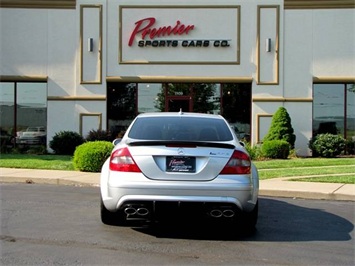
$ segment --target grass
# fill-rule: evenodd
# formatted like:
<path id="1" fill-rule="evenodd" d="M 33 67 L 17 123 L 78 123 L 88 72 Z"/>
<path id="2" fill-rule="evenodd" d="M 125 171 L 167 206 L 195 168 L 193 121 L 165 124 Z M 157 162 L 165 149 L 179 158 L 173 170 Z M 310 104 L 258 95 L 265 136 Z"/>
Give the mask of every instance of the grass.
<path id="1" fill-rule="evenodd" d="M 336 166 L 343 165 L 355 165 L 355 158 L 297 158 L 293 159 L 289 159 L 285 160 L 278 159 L 272 160 L 258 161 L 254 161 L 257 166 L 259 170 L 262 169 L 285 168 L 287 168 L 298 167 L 296 168 L 303 167 Z"/>
<path id="2" fill-rule="evenodd" d="M 291 177 L 288 180 L 296 181 L 338 183 L 355 184 L 355 158 L 294 158 L 296 159 L 278 160 L 256 161 L 254 162 L 259 171 L 259 176 L 261 180 L 266 179 L 282 177 Z"/>
<path id="3" fill-rule="evenodd" d="M 72 159 L 72 156 L 60 155 L 35 155 L 13 154 L 0 154 L 0 167 L 9 168 L 37 169 L 60 170 L 74 170 Z"/>
<path id="4" fill-rule="evenodd" d="M 263 179 L 282 177 L 304 176 L 317 175 L 334 175 L 354 172 L 355 166 L 355 165 L 351 166 L 345 165 L 346 166 L 342 165 L 338 166 L 334 166 L 312 167 L 295 167 L 291 168 L 269 169 L 259 169 L 260 178 Z"/>
<path id="5" fill-rule="evenodd" d="M 338 175 L 340 176 L 335 175 L 327 176 L 329 175 L 323 176 L 319 176 L 304 178 L 293 178 L 287 180 L 292 181 L 312 182 L 331 183 L 353 184 L 354 184 L 355 180 L 354 174 L 349 174 L 351 175 Z"/>
<path id="6" fill-rule="evenodd" d="M 325 182 L 355 184 L 355 158 L 292 158 L 294 159 L 280 160 L 253 161 L 259 170 L 259 175 L 261 180 L 266 179 L 283 177 L 287 177 L 294 181 Z M 9 168 L 41 169 L 58 170 L 74 170 L 72 156 L 52 155 L 36 155 L 14 154 L 0 154 L 0 167 Z"/>

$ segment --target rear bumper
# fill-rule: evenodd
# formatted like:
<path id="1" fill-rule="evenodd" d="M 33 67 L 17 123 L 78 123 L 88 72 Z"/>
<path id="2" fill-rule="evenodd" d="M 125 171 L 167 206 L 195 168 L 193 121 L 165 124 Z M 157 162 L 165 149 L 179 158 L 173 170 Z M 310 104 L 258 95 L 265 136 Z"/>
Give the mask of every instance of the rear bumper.
<path id="1" fill-rule="evenodd" d="M 17 144 L 25 144 L 29 145 L 44 144 L 46 141 L 45 137 L 24 137 L 17 139 Z"/>
<path id="2" fill-rule="evenodd" d="M 219 205 L 229 204 L 239 210 L 244 211 L 251 211 L 255 206 L 257 198 L 255 194 L 259 189 L 250 182 L 244 182 L 250 178 L 241 177 L 240 179 L 225 175 L 227 176 L 221 176 L 211 181 L 202 182 L 182 181 L 155 181 L 144 178 L 143 180 L 133 176 L 124 178 L 119 184 L 116 180 L 105 187 L 103 184 L 101 187 L 101 192 L 104 204 L 107 209 L 111 211 L 122 210 L 129 204 L 133 202 L 144 202 L 150 204 L 155 204 L 156 202 L 184 203 L 197 203 Z"/>

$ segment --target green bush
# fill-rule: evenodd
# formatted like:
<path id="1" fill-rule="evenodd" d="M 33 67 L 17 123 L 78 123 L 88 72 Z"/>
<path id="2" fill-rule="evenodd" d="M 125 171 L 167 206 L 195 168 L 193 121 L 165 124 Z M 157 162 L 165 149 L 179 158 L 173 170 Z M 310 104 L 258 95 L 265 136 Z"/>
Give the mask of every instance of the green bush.
<path id="1" fill-rule="evenodd" d="M 290 153 L 290 145 L 287 141 L 283 140 L 271 140 L 269 141 L 265 141 L 262 145 L 262 153 L 266 158 L 279 159 L 287 159 Z"/>
<path id="2" fill-rule="evenodd" d="M 331 133 L 328 133 L 324 134 L 319 134 L 314 137 L 310 140 L 308 145 L 312 152 L 313 157 L 319 157 L 317 156 L 328 158 L 333 158 L 339 155 L 344 151 L 345 145 L 345 139 L 339 135 L 329 134 Z"/>
<path id="3" fill-rule="evenodd" d="M 39 146 L 35 146 L 30 148 L 25 152 L 28 154 L 40 155 L 44 155 L 47 154 L 47 147 L 45 145 L 41 145 Z"/>
<path id="4" fill-rule="evenodd" d="M 292 149 L 294 148 L 296 137 L 294 133 L 294 130 L 291 124 L 291 119 L 287 111 L 284 107 L 280 107 L 274 114 L 272 118 L 272 122 L 271 123 L 270 128 L 266 136 L 264 137 L 263 141 L 279 140 L 283 140 L 287 141 L 290 145 Z"/>
<path id="5" fill-rule="evenodd" d="M 77 147 L 74 153 L 73 164 L 75 169 L 85 172 L 100 172 L 103 164 L 104 164 L 105 160 L 109 157 L 114 146 L 111 142 L 105 141 L 94 141 L 92 142 L 87 142 Z"/>
<path id="6" fill-rule="evenodd" d="M 346 140 L 346 154 L 350 155 L 354 155 L 355 153 L 355 141 L 351 140 Z"/>
<path id="7" fill-rule="evenodd" d="M 49 147 L 56 153 L 54 154 L 63 155 L 73 155 L 74 151 L 75 151 L 76 147 L 84 143 L 85 141 L 83 137 L 79 134 L 77 132 L 69 131 L 61 131 L 57 133 L 56 133 L 52 140 L 49 143 Z"/>
<path id="8" fill-rule="evenodd" d="M 110 132 L 103 130 L 91 130 L 88 134 L 86 138 L 86 141 L 113 141 L 112 137 Z"/>
<path id="9" fill-rule="evenodd" d="M 244 146 L 248 153 L 249 153 L 251 160 L 256 160 L 261 158 L 262 156 L 262 154 L 260 146 L 254 145 L 256 146 L 252 146 L 249 142 L 246 142 Z"/>

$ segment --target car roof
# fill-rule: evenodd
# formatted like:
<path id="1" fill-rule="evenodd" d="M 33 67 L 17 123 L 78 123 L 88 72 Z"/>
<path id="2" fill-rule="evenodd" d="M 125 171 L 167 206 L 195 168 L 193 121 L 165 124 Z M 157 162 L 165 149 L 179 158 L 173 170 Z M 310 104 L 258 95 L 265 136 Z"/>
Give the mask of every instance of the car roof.
<path id="1" fill-rule="evenodd" d="M 147 113 L 142 113 L 137 116 L 138 117 L 177 117 L 181 116 L 190 117 L 211 118 L 215 118 L 222 119 L 224 118 L 220 115 L 214 114 L 199 113 L 189 112 L 149 112 Z"/>

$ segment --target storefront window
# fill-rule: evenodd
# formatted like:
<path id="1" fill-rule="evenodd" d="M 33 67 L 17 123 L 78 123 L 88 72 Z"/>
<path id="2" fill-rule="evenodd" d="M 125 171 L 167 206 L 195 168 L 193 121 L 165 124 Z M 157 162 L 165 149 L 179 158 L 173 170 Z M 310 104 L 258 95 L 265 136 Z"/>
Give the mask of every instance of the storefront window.
<path id="1" fill-rule="evenodd" d="M 346 90 L 347 94 L 346 117 L 346 138 L 350 140 L 355 141 L 355 84 L 348 84 L 345 86 L 347 86 Z"/>
<path id="2" fill-rule="evenodd" d="M 188 96 L 191 94 L 192 84 L 188 83 L 165 83 L 164 86 L 166 88 L 168 97 L 169 96 Z"/>
<path id="3" fill-rule="evenodd" d="M 45 83 L 17 83 L 17 131 L 26 131 L 30 127 L 39 127 L 46 128 L 47 122 L 47 92 Z"/>
<path id="4" fill-rule="evenodd" d="M 156 110 L 161 111 L 175 112 L 181 110 L 185 112 L 213 113 L 220 113 L 220 84 L 206 83 L 164 83 L 160 92 L 156 96 L 155 104 Z"/>
<path id="5" fill-rule="evenodd" d="M 193 85 L 193 93 L 194 91 L 193 98 L 193 110 L 194 112 L 203 113 L 220 114 L 220 102 L 221 98 L 220 93 L 220 84 L 200 83 L 199 85 L 198 83 Z"/>
<path id="6" fill-rule="evenodd" d="M 352 139 L 355 131 L 355 110 L 354 105 L 355 99 L 354 84 L 314 84 L 313 93 L 313 136 L 324 133 L 338 134 L 348 139 Z"/>
<path id="7" fill-rule="evenodd" d="M 161 83 L 155 84 L 157 83 L 139 83 L 138 86 L 138 113 L 153 112 L 158 112 L 159 110 L 158 106 L 156 105 L 156 101 L 158 101 L 159 94 L 162 90 L 162 85 Z"/>
<path id="8" fill-rule="evenodd" d="M 13 137 L 16 137 L 16 144 L 23 145 L 46 145 L 47 109 L 47 84 L 42 82 L 0 82 L 1 108 L 1 126 L 2 134 L 9 134 Z"/>
<path id="9" fill-rule="evenodd" d="M 107 106 L 108 128 L 114 138 L 121 137 L 131 122 L 137 114 L 137 83 L 108 83 L 107 88 Z"/>
<path id="10" fill-rule="evenodd" d="M 15 117 L 15 94 L 14 83 L 8 83 L 4 82 L 0 84 L 0 123 L 1 151 L 3 147 L 13 146 L 15 133 L 14 123 Z"/>
<path id="11" fill-rule="evenodd" d="M 250 141 L 251 133 L 250 120 L 251 122 L 251 84 L 247 83 L 243 84 L 222 84 L 222 92 L 223 90 L 222 98 L 222 102 L 223 110 L 222 114 L 224 118 L 228 121 L 235 131 L 239 139 L 247 141 Z"/>
<path id="12" fill-rule="evenodd" d="M 221 114 L 231 123 L 240 138 L 250 140 L 251 100 L 251 84 L 231 84 L 197 83 L 108 83 L 107 105 L 108 129 L 116 136 L 125 131 L 135 116 L 140 113 L 151 112 L 177 112 L 181 110 L 184 112 L 192 112 L 216 114 Z M 222 86 L 223 88 L 223 100 L 222 97 Z"/>

